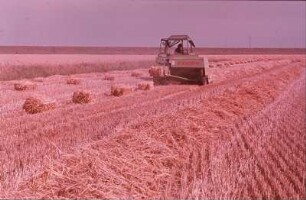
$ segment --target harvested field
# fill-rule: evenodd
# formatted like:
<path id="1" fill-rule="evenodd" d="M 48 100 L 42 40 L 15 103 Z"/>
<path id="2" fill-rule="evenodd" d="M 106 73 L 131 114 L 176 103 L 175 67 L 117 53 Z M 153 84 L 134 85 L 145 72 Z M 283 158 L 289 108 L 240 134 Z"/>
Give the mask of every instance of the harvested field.
<path id="1" fill-rule="evenodd" d="M 208 56 L 212 67 L 207 70 L 214 83 L 205 86 L 189 85 L 178 85 L 156 86 L 146 90 L 147 84 L 152 82 L 147 65 L 136 70 L 141 76 L 131 76 L 135 70 L 134 66 L 106 72 L 83 73 L 76 70 L 73 76 L 83 84 L 69 85 L 65 81 L 70 77 L 65 75 L 54 75 L 43 78 L 36 75 L 27 80 L 37 83 L 36 90 L 15 91 L 14 86 L 16 80 L 1 80 L 0 85 L 0 136 L 0 198 L 126 198 L 141 199 L 146 198 L 181 199 L 305 199 L 306 150 L 305 103 L 305 55 L 216 55 Z M 26 113 L 22 108 L 25 101 L 30 96 L 45 96 L 54 98 L 56 105 L 53 109 L 32 115 Z M 96 98 L 89 104 L 79 105 L 71 102 L 71 94 L 76 91 L 87 91 Z M 128 86 L 132 92 L 117 98 L 113 94 L 123 86 Z M 105 76 L 115 77 L 111 81 L 105 80 Z M 60 74 L 67 74 L 63 70 Z"/>

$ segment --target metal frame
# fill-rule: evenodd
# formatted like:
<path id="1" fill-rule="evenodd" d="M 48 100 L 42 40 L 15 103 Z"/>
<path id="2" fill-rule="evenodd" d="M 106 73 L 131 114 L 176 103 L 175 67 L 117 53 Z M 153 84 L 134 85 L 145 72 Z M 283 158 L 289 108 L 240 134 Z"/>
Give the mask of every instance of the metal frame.
<path id="1" fill-rule="evenodd" d="M 176 45 L 180 43 L 182 43 L 184 48 L 184 41 L 187 41 L 187 51 L 186 53 L 188 54 L 193 52 L 193 47 L 195 47 L 194 43 L 188 35 L 171 35 L 171 36 L 167 38 L 163 38 L 161 39 L 160 48 L 160 53 L 168 53 L 168 49 L 171 48 Z M 165 44 L 165 46 L 162 45 Z"/>

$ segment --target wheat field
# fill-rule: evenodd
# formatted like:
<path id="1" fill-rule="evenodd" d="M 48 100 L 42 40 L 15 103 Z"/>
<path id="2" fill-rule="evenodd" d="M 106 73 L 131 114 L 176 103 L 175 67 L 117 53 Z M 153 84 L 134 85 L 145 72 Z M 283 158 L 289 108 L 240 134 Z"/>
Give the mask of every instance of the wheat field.
<path id="1" fill-rule="evenodd" d="M 211 84 L 205 86 L 189 85 L 177 85 L 155 86 L 145 90 L 139 89 L 139 83 L 153 84 L 148 71 L 154 57 L 128 56 L 102 57 L 98 60 L 87 60 L 86 68 L 83 61 L 65 63 L 56 62 L 52 63 L 45 57 L 46 63 L 40 66 L 38 62 L 25 64 L 26 57 L 19 63 L 12 63 L 8 58 L 1 64 L 0 99 L 0 198 L 124 198 L 141 199 L 145 198 L 178 199 L 305 199 L 305 141 L 305 55 L 223 55 L 207 56 L 210 61 L 209 73 Z M 34 114 L 29 114 L 22 109 L 24 102 L 29 96 L 45 102 L 52 102 L 55 108 Z M 85 90 L 90 93 L 90 100 L 84 104 L 73 104 L 73 92 Z M 14 89 L 14 85 L 23 81 L 34 83 L 36 88 L 19 91 Z M 117 96 L 112 95 L 112 90 L 117 85 L 128 87 L 130 91 Z M 77 84 L 66 84 L 71 79 L 78 80 Z M 23 72 L 31 68 L 30 72 L 25 76 Z M 43 73 L 34 69 L 43 68 Z"/>

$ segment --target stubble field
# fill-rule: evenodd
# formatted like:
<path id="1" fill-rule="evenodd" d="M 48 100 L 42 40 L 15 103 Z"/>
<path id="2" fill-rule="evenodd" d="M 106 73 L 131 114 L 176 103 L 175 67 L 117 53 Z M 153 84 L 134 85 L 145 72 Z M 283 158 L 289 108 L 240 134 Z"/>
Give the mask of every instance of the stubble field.
<path id="1" fill-rule="evenodd" d="M 196 198 L 203 199 L 230 198 L 305 199 L 305 165 L 305 55 L 232 55 L 208 56 L 211 65 L 208 70 L 212 83 L 206 86 L 188 85 L 172 85 L 152 87 L 152 80 L 148 72 L 149 66 L 153 64 L 154 56 L 136 56 L 128 55 L 104 56 L 84 58 L 81 63 L 76 56 L 40 56 L 30 55 L 11 58 L 1 55 L 0 84 L 0 198 L 71 198 L 75 197 L 90 198 L 173 198 L 178 199 Z M 29 96 L 53 104 L 53 108 L 37 114 L 27 114 L 22 106 Z M 72 97 L 75 91 L 84 91 L 90 94 L 90 102 L 85 104 L 75 104 Z M 121 96 L 112 96 L 111 87 L 127 87 L 130 91 Z M 20 91 L 15 89 L 17 83 L 31 86 Z M 138 84 L 149 84 L 150 88 L 142 89 Z M 38 64 L 46 60 L 42 66 Z"/>

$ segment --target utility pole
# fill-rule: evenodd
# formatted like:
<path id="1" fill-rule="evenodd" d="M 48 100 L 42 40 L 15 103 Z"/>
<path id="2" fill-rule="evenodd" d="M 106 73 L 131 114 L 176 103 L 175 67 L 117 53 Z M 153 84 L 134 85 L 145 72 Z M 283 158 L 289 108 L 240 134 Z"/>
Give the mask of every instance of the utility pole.
<path id="1" fill-rule="evenodd" d="M 249 48 L 252 48 L 252 36 L 250 34 L 248 40 L 249 38 Z"/>

